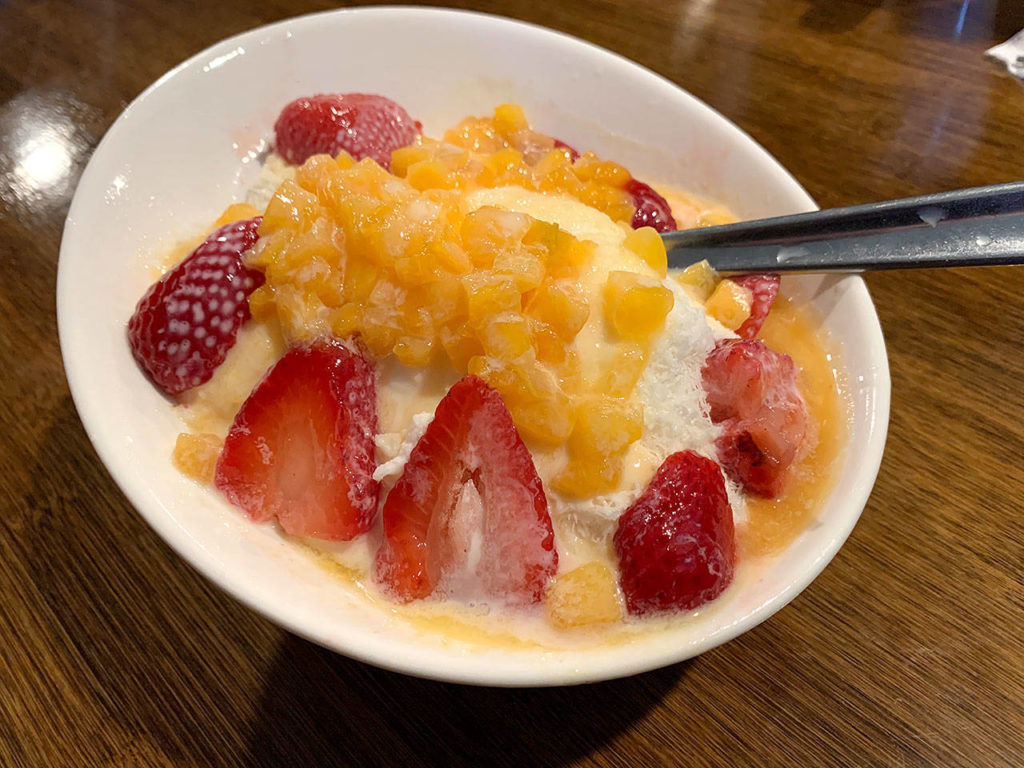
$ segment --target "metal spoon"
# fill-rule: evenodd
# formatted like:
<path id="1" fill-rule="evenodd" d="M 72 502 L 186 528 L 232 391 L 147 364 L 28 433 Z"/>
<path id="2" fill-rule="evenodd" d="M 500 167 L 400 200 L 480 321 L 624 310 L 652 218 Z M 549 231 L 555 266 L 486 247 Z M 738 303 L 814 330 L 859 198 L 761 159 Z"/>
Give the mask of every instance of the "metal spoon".
<path id="1" fill-rule="evenodd" d="M 1024 181 L 1020 181 L 903 199 L 668 233 L 663 234 L 670 268 L 681 269 L 705 258 L 716 270 L 730 272 L 801 271 L 852 271 L 886 269 L 1024 264 Z"/>

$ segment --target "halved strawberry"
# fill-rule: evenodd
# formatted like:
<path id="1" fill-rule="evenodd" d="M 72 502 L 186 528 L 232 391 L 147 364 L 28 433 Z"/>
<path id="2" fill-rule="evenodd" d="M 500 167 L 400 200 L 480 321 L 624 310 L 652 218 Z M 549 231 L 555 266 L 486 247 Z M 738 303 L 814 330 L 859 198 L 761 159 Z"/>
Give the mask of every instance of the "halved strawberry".
<path id="1" fill-rule="evenodd" d="M 284 107 L 275 124 L 275 149 L 289 164 L 302 164 L 312 155 L 325 153 L 335 156 L 343 149 L 357 160 L 369 157 L 388 170 L 392 151 L 412 144 L 423 128 L 401 106 L 386 97 L 371 94 L 349 93 L 345 94 L 320 94 L 295 100 Z"/>
<path id="2" fill-rule="evenodd" d="M 752 340 L 759 332 L 779 292 L 780 276 L 776 273 L 753 273 L 729 277 L 730 280 L 751 291 L 752 299 L 750 315 L 736 331 L 739 337 Z"/>
<path id="3" fill-rule="evenodd" d="M 784 488 L 787 469 L 800 454 L 808 432 L 809 418 L 807 407 L 797 387 L 797 370 L 790 356 L 772 351 L 759 340 L 727 339 L 719 342 L 706 359 L 702 372 L 703 386 L 707 397 L 712 422 L 721 426 L 723 430 L 716 442 L 719 460 L 727 474 L 748 492 L 765 497 L 777 497 Z"/>
<path id="4" fill-rule="evenodd" d="M 624 188 L 632 197 L 636 210 L 631 221 L 632 228 L 637 229 L 648 225 L 661 233 L 677 230 L 677 224 L 671 212 L 671 208 L 665 199 L 649 185 L 634 178 L 628 182 Z"/>
<path id="5" fill-rule="evenodd" d="M 169 395 L 176 395 L 207 381 L 235 343 L 238 330 L 250 317 L 248 297 L 264 280 L 263 274 L 245 267 L 240 256 L 257 242 L 261 217 L 228 224 L 216 230 L 186 258 L 150 287 L 138 303 L 128 324 L 127 335 L 133 357 L 158 388 Z"/>
<path id="6" fill-rule="evenodd" d="M 378 485 L 372 476 L 375 467 L 373 438 L 377 431 L 376 394 L 373 368 L 367 361 L 335 341 L 318 341 L 311 345 L 293 348 L 280 359 L 252 392 L 236 416 L 217 464 L 214 482 L 232 503 L 244 510 L 254 521 L 263 522 L 276 518 L 285 531 L 295 535 L 346 541 L 371 528 L 377 507 Z"/>
<path id="7" fill-rule="evenodd" d="M 546 497 L 529 451 L 523 443 L 499 394 L 475 376 L 467 376 L 454 385 L 437 407 L 433 420 L 413 449 L 403 474 L 385 500 L 383 515 L 384 540 L 375 560 L 375 578 L 384 590 L 403 601 L 427 597 L 436 591 L 448 597 L 524 603 L 540 601 L 545 585 L 557 570 L 557 556 Z"/>
<path id="8" fill-rule="evenodd" d="M 613 542 L 620 569 L 620 584 L 629 612 L 636 615 L 672 610 L 692 610 L 717 597 L 732 582 L 736 553 L 734 523 L 721 470 L 714 461 L 689 451 L 682 451 L 671 455 L 665 460 L 644 492 L 620 517 Z"/>

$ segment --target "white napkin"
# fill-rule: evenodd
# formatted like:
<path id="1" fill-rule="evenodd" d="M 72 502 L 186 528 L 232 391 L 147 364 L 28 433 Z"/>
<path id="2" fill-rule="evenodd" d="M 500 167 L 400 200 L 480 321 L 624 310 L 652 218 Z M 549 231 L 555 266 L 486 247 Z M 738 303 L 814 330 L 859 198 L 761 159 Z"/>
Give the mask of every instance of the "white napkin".
<path id="1" fill-rule="evenodd" d="M 1006 66 L 1009 72 L 1019 78 L 1024 79 L 1024 29 L 1005 42 L 986 51 L 986 55 L 1002 61 Z"/>

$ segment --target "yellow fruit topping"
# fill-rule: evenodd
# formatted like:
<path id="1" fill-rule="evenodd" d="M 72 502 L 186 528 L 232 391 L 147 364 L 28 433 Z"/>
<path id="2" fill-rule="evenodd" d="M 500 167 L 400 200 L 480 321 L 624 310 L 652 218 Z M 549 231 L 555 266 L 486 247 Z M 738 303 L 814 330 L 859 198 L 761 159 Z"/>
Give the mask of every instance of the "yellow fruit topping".
<path id="1" fill-rule="evenodd" d="M 569 463 L 553 478 L 552 484 L 555 489 L 569 496 L 583 498 L 614 490 L 620 481 L 624 454 L 630 445 L 641 437 L 643 426 L 643 406 L 633 400 L 597 395 L 581 398 L 576 408 L 575 424 L 568 442 Z"/>
<path id="2" fill-rule="evenodd" d="M 266 209 L 259 246 L 248 256 L 248 265 L 264 272 L 267 282 L 252 294 L 253 315 L 278 322 L 289 342 L 302 342 L 327 331 L 342 337 L 356 335 L 375 356 L 393 355 L 405 365 L 422 366 L 443 358 L 458 371 L 478 374 L 503 395 L 521 430 L 532 439 L 549 444 L 563 443 L 573 428 L 571 397 L 576 393 L 575 360 L 570 345 L 590 314 L 589 301 L 577 282 L 594 248 L 550 224 L 488 206 L 466 214 L 460 193 L 441 189 L 419 190 L 367 160 L 353 165 L 348 157 L 317 156 L 298 169 L 295 180 L 283 183 Z"/>
<path id="3" fill-rule="evenodd" d="M 623 245 L 638 255 L 662 278 L 667 277 L 667 255 L 665 246 L 660 234 L 651 227 L 642 227 L 629 233 L 624 240 Z"/>
<path id="4" fill-rule="evenodd" d="M 676 275 L 675 279 L 696 301 L 703 303 L 708 299 L 718 284 L 719 280 L 718 274 L 705 259 L 691 265 Z"/>
<path id="5" fill-rule="evenodd" d="M 179 433 L 172 456 L 173 465 L 183 474 L 204 484 L 212 484 L 216 465 L 223 443 L 217 435 L 207 433 Z"/>
<path id="6" fill-rule="evenodd" d="M 599 393 L 621 398 L 629 397 L 642 374 L 647 361 L 647 351 L 642 345 L 635 343 L 624 343 L 619 346 L 613 359 L 598 383 L 595 390 Z"/>
<path id="7" fill-rule="evenodd" d="M 260 211 L 254 206 L 248 203 L 236 203 L 228 206 L 216 221 L 213 228 L 216 229 L 227 224 L 252 218 L 259 215 Z"/>
<path id="8" fill-rule="evenodd" d="M 417 147 L 397 151 L 391 160 L 395 175 L 408 177 L 415 186 L 423 183 L 417 164 L 430 161 L 439 164 L 430 171 L 439 179 L 436 188 L 451 188 L 451 177 L 440 171 L 460 176 L 459 186 L 471 185 L 486 187 L 517 185 L 535 191 L 567 194 L 605 213 L 616 221 L 628 224 L 635 210 L 632 197 L 624 189 L 632 177 L 625 168 L 615 163 L 602 160 L 592 153 L 584 153 L 574 163 L 568 149 L 557 146 L 552 138 L 531 130 L 521 107 L 513 104 L 497 106 L 493 118 L 468 118 L 444 134 L 444 143 L 424 138 Z"/>
<path id="9" fill-rule="evenodd" d="M 550 623 L 559 630 L 618 621 L 622 618 L 622 609 L 614 574 L 604 563 L 592 561 L 555 577 L 549 584 L 545 596 L 545 611 Z"/>
<path id="10" fill-rule="evenodd" d="M 723 209 L 709 209 L 701 212 L 697 217 L 696 226 L 701 227 L 715 226 L 733 223 L 735 219 L 729 212 Z"/>
<path id="11" fill-rule="evenodd" d="M 469 195 L 489 186 L 520 188 L 577 206 L 580 200 L 619 222 L 619 226 L 594 211 L 615 236 L 633 215 L 632 197 L 622 189 L 631 179 L 626 169 L 587 153 L 572 162 L 571 153 L 531 129 L 520 106 L 502 105 L 491 118 L 469 118 L 447 133 L 445 144 L 425 138 L 392 154 L 392 174 L 370 160 L 355 162 L 346 154 L 313 156 L 279 187 L 264 214 L 258 245 L 246 257 L 248 265 L 265 273 L 265 283 L 250 296 L 252 315 L 279 326 L 287 343 L 302 343 L 325 333 L 357 338 L 374 357 L 392 356 L 407 366 L 443 365 L 479 376 L 500 393 L 523 437 L 538 445 L 556 447 L 569 442 L 567 462 L 559 486 L 576 496 L 612 490 L 620 477 L 624 452 L 642 431 L 642 409 L 628 399 L 645 365 L 647 348 L 673 306 L 673 293 L 659 282 L 666 272 L 665 247 L 654 229 L 631 230 L 610 246 L 575 237 L 555 224 L 486 203 L 470 203 Z M 626 271 L 607 272 L 607 259 L 593 267 L 599 248 L 618 248 L 642 274 Z M 590 341 L 584 361 L 574 341 L 587 326 Z M 607 324 L 614 338 L 594 345 Z"/>
<path id="12" fill-rule="evenodd" d="M 651 339 L 663 327 L 665 319 L 674 304 L 674 297 L 671 291 L 657 280 L 630 272 L 616 270 L 609 273 L 605 294 L 605 315 L 612 328 L 623 339 L 634 341 L 645 341 Z"/>
<path id="13" fill-rule="evenodd" d="M 752 294 L 750 290 L 729 279 L 722 279 L 705 303 L 705 311 L 730 330 L 735 332 L 750 316 L 752 301 Z"/>

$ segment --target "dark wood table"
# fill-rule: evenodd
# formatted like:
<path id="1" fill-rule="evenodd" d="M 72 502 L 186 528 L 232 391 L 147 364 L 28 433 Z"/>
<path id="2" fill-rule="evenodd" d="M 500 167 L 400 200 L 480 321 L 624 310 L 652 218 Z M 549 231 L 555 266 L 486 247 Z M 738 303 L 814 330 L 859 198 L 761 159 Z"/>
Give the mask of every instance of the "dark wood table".
<path id="1" fill-rule="evenodd" d="M 850 540 L 823 574 L 783 612 L 741 638 L 687 663 L 617 682 L 554 690 L 488 690 L 416 680 L 362 665 L 300 640 L 250 612 L 207 583 L 150 531 L 107 475 L 80 426 L 63 377 L 56 332 L 54 290 L 60 231 L 78 175 L 104 131 L 136 94 L 167 69 L 222 37 L 329 4 L 276 0 L 174 3 L 157 0 L 9 0 L 0 4 L 0 641 L 0 766 L 725 765 L 1024 766 L 1024 267 L 874 274 L 867 278 L 888 339 L 893 395 L 888 447 L 874 494 Z M 1024 27 L 1024 4 L 1017 0 L 667 0 L 483 1 L 473 7 L 554 27 L 617 51 L 674 80 L 745 128 L 795 174 L 822 206 L 837 206 L 1024 178 L 1024 88 L 982 53 Z M 62 124 L 66 157 L 25 174 L 25 153 Z"/>

